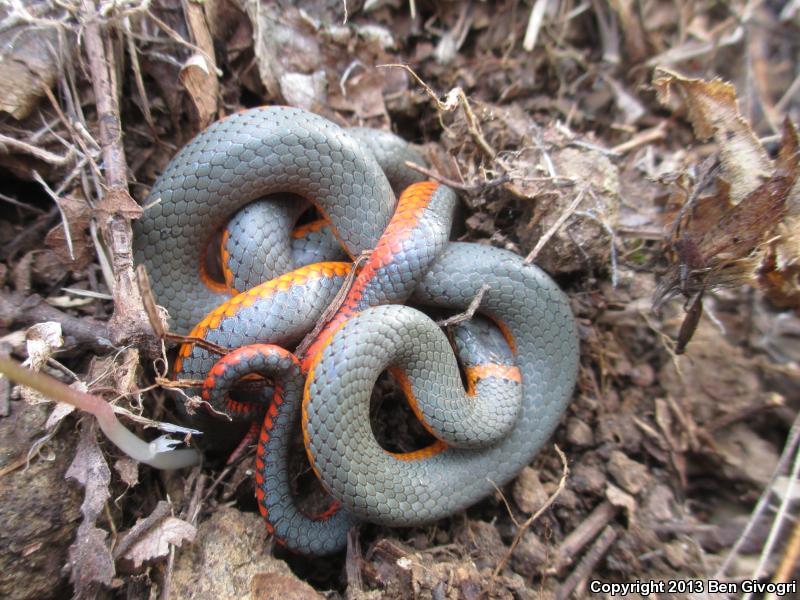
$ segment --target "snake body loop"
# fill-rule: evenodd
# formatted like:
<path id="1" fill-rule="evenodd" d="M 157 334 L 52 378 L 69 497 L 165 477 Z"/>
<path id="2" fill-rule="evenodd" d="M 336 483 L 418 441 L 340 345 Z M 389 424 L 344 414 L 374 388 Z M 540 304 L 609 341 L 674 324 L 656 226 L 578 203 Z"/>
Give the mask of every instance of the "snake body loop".
<path id="1" fill-rule="evenodd" d="M 330 121 L 302 110 L 284 107 L 268 107 L 237 113 L 212 125 L 183 148 L 172 160 L 151 191 L 142 217 L 135 226 L 134 250 L 137 261 L 147 266 L 157 301 L 168 309 L 175 331 L 186 333 L 211 310 L 228 299 L 228 295 L 198 284 L 198 266 L 217 225 L 225 222 L 242 207 L 269 194 L 283 193 L 292 194 L 313 202 L 328 219 L 334 233 L 350 256 L 355 256 L 374 247 L 394 211 L 396 199 L 388 180 L 372 155 L 364 151 L 358 141 Z M 267 229 L 267 236 L 277 234 Z"/>
<path id="2" fill-rule="evenodd" d="M 404 460 L 382 450 L 370 430 L 368 416 L 369 396 L 376 377 L 387 364 L 400 364 L 430 386 L 424 372 L 438 369 L 432 360 L 423 362 L 420 357 L 436 356 L 441 349 L 440 333 L 429 318 L 409 307 L 385 306 L 366 309 L 344 324 L 317 356 L 311 367 L 305 388 L 303 425 L 309 456 L 322 481 L 342 504 L 362 518 L 389 525 L 413 525 L 432 521 L 466 508 L 515 476 L 528 463 L 551 434 L 570 399 L 577 372 L 577 332 L 566 297 L 540 268 L 524 264 L 518 255 L 499 249 L 474 244 L 450 243 L 417 286 L 414 299 L 422 304 L 454 309 L 466 309 L 485 281 L 489 286 L 479 310 L 504 325 L 511 334 L 522 379 L 523 399 L 520 417 L 509 435 L 490 448 L 473 450 L 435 448 L 417 460 Z M 355 355 L 371 357 L 368 365 L 363 358 L 357 375 L 344 380 L 332 374 Z"/>
<path id="3" fill-rule="evenodd" d="M 272 107 L 240 113 L 210 127 L 178 153 L 154 186 L 144 218 L 136 225 L 136 258 L 149 269 L 157 302 L 166 306 L 177 329 L 232 350 L 222 358 L 195 344 L 182 345 L 174 369 L 181 377 L 206 380 L 201 395 L 218 409 L 239 410 L 226 395 L 236 380 L 256 373 L 274 382 L 274 391 L 255 400 L 261 408 L 243 407 L 242 413 L 263 415 L 257 454 L 257 494 L 260 508 L 277 537 L 297 551 L 314 554 L 333 553 L 345 543 L 348 528 L 359 518 L 390 525 L 414 525 L 435 520 L 467 507 L 516 475 L 548 438 L 569 401 L 577 375 L 578 347 L 576 328 L 566 297 L 546 274 L 510 252 L 486 246 L 448 242 L 455 197 L 453 191 L 398 166 L 400 160 L 418 161 L 418 156 L 395 137 L 358 130 L 349 133 L 323 119 L 295 109 Z M 378 375 L 387 368 L 397 377 L 417 417 L 438 440 L 427 448 L 407 453 L 387 452 L 375 441 L 369 422 L 369 397 Z M 337 501 L 320 519 L 305 517 L 292 501 L 288 471 L 288 441 L 301 430 L 312 468 Z M 316 323 L 344 284 L 350 265 L 339 262 L 312 263 L 281 275 L 280 270 L 329 256 L 331 232 L 351 257 L 372 250 L 341 306 L 301 358 L 287 353 Z M 448 340 L 428 317 L 413 308 L 394 305 L 408 301 L 453 310 L 465 309 L 485 285 L 489 286 L 478 309 L 496 325 L 468 323 L 455 330 L 455 341 L 469 388 L 464 392 Z M 222 259 L 239 266 L 226 276 L 228 287 L 242 292 L 231 297 L 200 281 L 203 252 L 219 226 L 245 206 L 232 222 L 222 240 Z M 311 223 L 290 234 L 305 201 L 313 202 L 329 225 Z M 395 197 L 381 165 L 396 186 L 410 183 L 395 212 Z M 259 199 L 270 194 L 291 194 L 262 203 Z M 271 279 L 252 287 L 261 276 Z"/>

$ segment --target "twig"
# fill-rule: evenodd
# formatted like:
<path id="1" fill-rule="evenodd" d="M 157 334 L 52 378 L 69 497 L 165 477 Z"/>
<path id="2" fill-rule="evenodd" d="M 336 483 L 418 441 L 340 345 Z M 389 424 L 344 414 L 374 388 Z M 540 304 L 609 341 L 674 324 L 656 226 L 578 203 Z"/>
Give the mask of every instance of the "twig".
<path id="1" fill-rule="evenodd" d="M 81 8 L 82 18 L 85 22 L 84 43 L 93 85 L 104 167 L 104 174 L 107 187 L 101 203 L 104 209 L 98 221 L 105 242 L 111 253 L 114 276 L 114 311 L 109 328 L 116 342 L 125 346 L 132 338 L 143 342 L 151 333 L 146 330 L 147 319 L 138 290 L 133 267 L 132 232 L 130 220 L 138 206 L 128 194 L 127 165 L 123 146 L 115 77 L 116 69 L 113 51 L 107 53 L 97 16 L 94 0 L 82 0 Z"/>
<path id="2" fill-rule="evenodd" d="M 204 489 L 207 477 L 201 470 L 200 466 L 194 468 L 190 476 L 194 481 L 193 491 L 190 502 L 185 512 L 182 516 L 183 519 L 196 526 L 196 524 L 204 498 Z"/>
<path id="3" fill-rule="evenodd" d="M 491 189 L 504 185 L 510 181 L 509 175 L 505 173 L 498 176 L 492 179 L 473 184 L 467 184 L 457 181 L 451 179 L 441 175 L 432 170 L 408 161 L 404 161 L 405 166 L 420 173 L 433 180 L 448 186 L 462 191 L 472 196 L 481 194 Z"/>
<path id="4" fill-rule="evenodd" d="M 772 523 L 771 530 L 760 555 L 758 563 L 753 571 L 751 578 L 754 580 L 760 579 L 766 572 L 766 566 L 768 562 L 783 527 L 789 518 L 788 514 L 793 497 L 793 493 L 800 471 L 800 446 L 794 450 L 794 459 L 786 490 L 782 498 L 777 512 Z M 751 591 L 742 595 L 742 600 L 750 600 L 753 596 L 753 592 Z"/>
<path id="5" fill-rule="evenodd" d="M 148 274 L 143 264 L 136 267 L 136 275 L 138 288 L 142 299 L 143 306 L 148 318 L 151 327 L 156 335 L 160 339 L 166 339 L 168 333 L 165 328 L 153 294 Z"/>
<path id="6" fill-rule="evenodd" d="M 62 207 L 58 197 L 36 170 L 32 170 L 32 174 L 35 181 L 41 185 L 44 190 L 51 198 L 58 209 L 62 222 L 62 226 L 69 254 L 71 260 L 75 260 L 73 243 L 68 219 Z"/>
<path id="7" fill-rule="evenodd" d="M 112 349 L 106 324 L 89 317 L 78 318 L 57 309 L 47 304 L 45 300 L 35 294 L 27 296 L 19 293 L 0 293 L 0 321 L 9 326 L 13 324 L 26 325 L 41 322 L 52 321 L 60 323 L 65 335 L 72 337 L 78 343 L 90 347 L 94 350 L 108 350 Z"/>
<path id="8" fill-rule="evenodd" d="M 493 481 L 489 479 L 489 482 L 495 489 L 506 509 L 507 514 L 513 523 L 515 527 L 519 528 L 521 525 L 517 520 L 514 515 L 510 505 L 506 496 L 498 485 Z"/>
<path id="9" fill-rule="evenodd" d="M 39 214 L 45 214 L 45 211 L 36 207 L 19 201 L 11 197 L 4 194 L 0 193 L 0 200 L 1 200 L 19 208 Z"/>
<path id="10" fill-rule="evenodd" d="M 761 515 L 767 506 L 775 483 L 777 479 L 789 463 L 800 440 L 800 414 L 798 414 L 789 433 L 786 444 L 777 464 L 752 513 L 749 521 L 723 562 L 714 575 L 714 579 L 722 579 L 742 546 L 754 528 Z"/>
<path id="11" fill-rule="evenodd" d="M 666 122 L 663 121 L 655 127 L 639 132 L 630 139 L 611 148 L 612 152 L 617 155 L 622 155 L 641 146 L 649 144 L 666 138 Z"/>
<path id="12" fill-rule="evenodd" d="M 537 0 L 532 8 L 523 41 L 523 49 L 529 53 L 534 49 L 543 20 L 548 0 Z"/>
<path id="13" fill-rule="evenodd" d="M 602 154 L 611 158 L 618 158 L 619 156 L 614 150 L 580 139 L 573 139 L 568 142 L 568 145 L 593 151 Z"/>
<path id="14" fill-rule="evenodd" d="M 725 35 L 709 41 L 690 40 L 680 46 L 671 48 L 662 53 L 652 57 L 645 63 L 646 67 L 651 68 L 661 66 L 668 66 L 696 58 L 705 54 L 717 51 L 722 48 L 739 43 L 744 36 L 745 28 L 739 25 L 731 32 Z"/>
<path id="15" fill-rule="evenodd" d="M 699 198 L 700 194 L 709 186 L 720 171 L 720 165 L 717 156 L 712 155 L 703 162 L 700 167 L 700 176 L 689 197 L 681 207 L 678 214 L 673 222 L 670 232 L 670 241 L 674 241 L 678 233 L 688 211 L 693 208 Z"/>
<path id="16" fill-rule="evenodd" d="M 776 112 L 783 113 L 788 107 L 790 103 L 800 92 L 800 73 L 790 85 L 784 94 L 775 105 Z"/>
<path id="17" fill-rule="evenodd" d="M 599 531 L 605 528 L 617 514 L 619 509 L 606 500 L 597 506 L 583 522 L 565 538 L 556 551 L 553 571 L 557 572 L 572 563 L 574 559 L 581 551 L 585 545 L 595 538 Z"/>
<path id="18" fill-rule="evenodd" d="M 347 585 L 347 597 L 361 597 L 364 591 L 363 581 L 361 576 L 362 560 L 362 556 L 358 533 L 358 527 L 354 526 L 348 532 L 347 536 L 346 559 L 345 569 Z"/>
<path id="19" fill-rule="evenodd" d="M 585 581 L 590 575 L 599 561 L 606 553 L 609 548 L 617 538 L 618 534 L 616 529 L 610 525 L 607 525 L 600 536 L 598 537 L 581 560 L 575 569 L 558 589 L 555 594 L 555 600 L 564 600 L 573 597 L 573 592 L 579 587 L 585 586 Z"/>
<path id="20" fill-rule="evenodd" d="M 148 97 L 146 91 L 141 69 L 141 65 L 139 59 L 139 53 L 132 32 L 131 21 L 129 17 L 125 17 L 122 21 L 123 28 L 128 33 L 125 37 L 129 56 L 131 61 L 137 91 L 140 97 L 143 115 L 153 138 L 156 143 L 160 142 L 156 126 L 152 114 Z"/>
<path id="21" fill-rule="evenodd" d="M 480 288 L 464 312 L 436 322 L 441 327 L 448 327 L 472 319 L 479 307 L 484 295 L 490 288 L 489 284 L 483 283 Z"/>
<path id="22" fill-rule="evenodd" d="M 223 75 L 222 71 L 217 67 L 215 58 L 199 46 L 189 42 L 182 37 L 178 32 L 161 19 L 156 16 L 152 11 L 148 11 L 148 16 L 171 38 L 180 45 L 182 45 L 203 56 L 210 68 L 219 78 Z"/>
<path id="23" fill-rule="evenodd" d="M 78 122 L 74 123 L 65 115 L 52 90 L 47 86 L 42 86 L 42 90 L 64 126 L 83 154 L 82 160 L 79 163 L 81 171 L 86 160 L 92 169 L 94 177 L 99 178 L 101 175 L 100 170 L 96 162 L 92 159 L 96 156 L 100 149 L 96 141 L 86 130 L 82 123 Z M 63 182 L 55 192 L 59 195 L 65 188 Z M 94 146 L 93 153 L 87 145 L 87 142 L 91 142 Z M 88 202 L 90 197 L 87 193 L 86 197 Z"/>
<path id="24" fill-rule="evenodd" d="M 612 273 L 612 287 L 616 288 L 618 284 L 617 257 L 615 244 L 616 238 L 614 231 L 605 219 L 602 219 L 596 215 L 591 211 L 575 211 L 574 214 L 588 218 L 598 223 L 607 233 L 610 239 L 610 258 Z"/>
<path id="25" fill-rule="evenodd" d="M 35 158 L 58 167 L 64 166 L 74 159 L 74 151 L 69 150 L 65 156 L 61 156 L 11 137 L 4 134 L 0 134 L 0 144 L 30 155 Z"/>
<path id="26" fill-rule="evenodd" d="M 460 103 L 464 111 L 468 132 L 481 151 L 492 161 L 497 154 L 484 137 L 478 120 L 475 115 L 463 90 L 459 87 L 452 88 L 443 100 L 423 81 L 409 65 L 403 64 L 389 63 L 376 66 L 380 68 L 400 68 L 408 72 L 423 88 L 429 96 L 436 104 L 439 110 L 445 112 L 452 112 Z"/>
<path id="27" fill-rule="evenodd" d="M 560 215 L 556 221 L 541 237 L 533 249 L 524 260 L 524 264 L 530 264 L 535 260 L 541 250 L 549 240 L 553 237 L 566 221 L 575 211 L 583 199 L 586 191 L 586 187 L 582 187 L 579 191 L 575 198 L 568 208 Z"/>
<path id="28" fill-rule="evenodd" d="M 800 521 L 796 521 L 790 538 L 786 545 L 786 549 L 779 565 L 772 579 L 772 583 L 785 583 L 789 581 L 795 568 L 800 560 Z M 766 595 L 764 600 L 775 600 L 775 594 L 771 593 Z"/>
<path id="29" fill-rule="evenodd" d="M 475 187 L 445 177 L 421 165 L 419 165 L 410 161 L 404 161 L 405 166 L 420 173 L 433 180 L 453 188 L 466 192 L 471 190 Z"/>
<path id="30" fill-rule="evenodd" d="M 361 266 L 369 257 L 369 252 L 364 252 L 355 259 L 344 283 L 330 304 L 323 313 L 315 326 L 302 340 L 295 350 L 295 355 L 299 357 L 303 357 L 310 346 L 316 339 L 318 335 L 338 311 L 345 299 L 357 275 L 358 270 Z"/>
<path id="31" fill-rule="evenodd" d="M 569 474 L 569 469 L 566 457 L 562 450 L 557 445 L 553 445 L 562 462 L 562 475 L 557 488 L 550 496 L 544 504 L 520 526 L 512 542 L 503 558 L 499 561 L 492 574 L 492 580 L 496 579 L 499 574 L 513 553 L 525 533 L 530 527 L 553 503 L 565 488 L 567 478 Z"/>

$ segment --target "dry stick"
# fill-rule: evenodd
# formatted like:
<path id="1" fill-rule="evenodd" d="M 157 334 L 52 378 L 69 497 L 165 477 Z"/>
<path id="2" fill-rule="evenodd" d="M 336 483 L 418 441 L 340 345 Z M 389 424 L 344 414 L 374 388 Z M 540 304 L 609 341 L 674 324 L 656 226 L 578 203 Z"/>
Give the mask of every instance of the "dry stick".
<path id="1" fill-rule="evenodd" d="M 616 237 L 614 231 L 610 225 L 606 220 L 599 217 L 591 211 L 575 211 L 574 215 L 582 216 L 594 221 L 600 225 L 606 232 L 609 236 L 610 240 L 610 256 L 612 283 L 612 287 L 616 288 L 618 284 L 618 275 L 617 266 L 616 245 L 615 247 Z"/>
<path id="2" fill-rule="evenodd" d="M 800 521 L 796 521 L 790 538 L 786 545 L 785 553 L 772 579 L 773 583 L 788 583 L 795 567 L 800 559 Z M 771 593 L 766 595 L 764 600 L 775 600 L 775 594 Z"/>
<path id="3" fill-rule="evenodd" d="M 32 175 L 35 181 L 41 185 L 47 195 L 49 195 L 58 209 L 62 222 L 62 226 L 70 259 L 74 261 L 75 260 L 74 249 L 68 218 L 60 202 L 58 197 L 36 170 L 32 170 Z"/>
<path id="4" fill-rule="evenodd" d="M 475 184 L 467 184 L 450 179 L 422 166 L 416 164 L 410 161 L 404 161 L 404 165 L 408 168 L 416 171 L 431 179 L 448 186 L 463 191 L 468 194 L 477 194 L 505 184 L 509 182 L 510 178 L 507 174 L 503 174 L 491 180 Z"/>
<path id="5" fill-rule="evenodd" d="M 389 63 L 376 66 L 380 68 L 400 68 L 408 72 L 423 88 L 429 96 L 436 104 L 440 111 L 451 112 L 460 104 L 464 110 L 468 132 L 481 151 L 492 161 L 497 154 L 484 137 L 477 119 L 463 90 L 459 87 L 452 88 L 446 96 L 444 101 L 440 100 L 438 96 L 416 73 L 411 67 L 406 64 Z"/>
<path id="6" fill-rule="evenodd" d="M 478 309 L 483 298 L 486 292 L 491 289 L 489 284 L 483 283 L 465 311 L 459 314 L 455 315 L 443 320 L 437 321 L 436 324 L 441 327 L 447 327 L 455 325 L 462 322 L 471 320 Z"/>
<path id="7" fill-rule="evenodd" d="M 759 561 L 751 576 L 752 580 L 759 580 L 766 571 L 766 565 L 772 553 L 773 548 L 778 540 L 778 536 L 783 526 L 790 517 L 787 514 L 790 508 L 794 490 L 800 471 L 800 447 L 795 449 L 793 464 L 787 486 L 779 507 L 772 524 L 770 532 L 760 556 Z M 742 595 L 742 600 L 750 600 L 753 595 L 752 591 Z"/>
<path id="8" fill-rule="evenodd" d="M 156 16 L 152 11 L 148 11 L 148 17 L 152 19 L 167 35 L 180 45 L 182 45 L 197 53 L 202 54 L 207 63 L 217 76 L 220 77 L 224 74 L 216 65 L 216 61 L 215 57 L 211 56 L 199 46 L 187 41 L 174 29 L 165 22 Z"/>
<path id="9" fill-rule="evenodd" d="M 114 311 L 110 326 L 116 342 L 126 342 L 132 337 L 145 338 L 149 332 L 144 331 L 147 319 L 136 283 L 133 267 L 132 230 L 129 217 L 119 207 L 127 203 L 136 205 L 128 193 L 127 166 L 122 140 L 122 132 L 114 79 L 116 71 L 113 53 L 106 53 L 94 0 L 82 0 L 82 17 L 85 22 L 85 49 L 92 77 L 96 106 L 107 189 L 105 197 L 111 200 L 108 207 L 113 211 L 100 221 L 99 225 L 107 246 L 111 251 L 114 276 Z"/>
<path id="10" fill-rule="evenodd" d="M 302 359 L 303 356 L 322 330 L 336 313 L 341 306 L 354 282 L 360 267 L 369 257 L 369 252 L 364 252 L 354 260 L 346 279 L 344 283 L 330 304 L 323 313 L 315 326 L 302 340 L 295 350 L 294 354 Z"/>
<path id="11" fill-rule="evenodd" d="M 108 351 L 111 347 L 106 324 L 90 317 L 75 317 L 51 306 L 42 298 L 37 295 L 27 296 L 16 292 L 12 293 L 6 293 L 0 292 L 0 321 L 9 324 L 29 325 L 37 322 L 54 321 L 60 323 L 65 335 L 72 337 L 80 344 L 90 345 L 95 349 L 104 349 Z"/>
<path id="12" fill-rule="evenodd" d="M 87 138 L 93 142 L 93 138 L 83 128 L 79 131 L 64 113 L 51 89 L 47 86 L 42 86 L 42 89 L 59 118 L 61 122 L 70 134 L 72 138 L 80 148 L 84 158 L 86 159 L 95 176 L 99 178 L 101 174 L 98 166 L 94 160 L 88 160 L 95 155 L 99 148 L 95 148 L 94 155 L 87 145 Z M 56 194 L 60 194 L 66 187 L 62 183 L 56 191 Z M 87 202 L 91 202 L 88 195 L 87 196 Z"/>
<path id="13" fill-rule="evenodd" d="M 564 600 L 573 597 L 573 593 L 579 586 L 583 586 L 598 562 L 602 558 L 618 536 L 617 530 L 609 524 L 592 545 L 587 552 L 576 568 L 558 589 L 555 594 L 555 600 Z"/>
<path id="14" fill-rule="evenodd" d="M 445 177 L 427 168 L 410 161 L 404 161 L 404 165 L 408 168 L 416 171 L 435 181 L 456 189 L 467 192 L 474 189 L 474 186 L 468 185 Z"/>
<path id="15" fill-rule="evenodd" d="M 45 211 L 34 206 L 26 204 L 4 194 L 0 193 L 0 200 L 8 203 L 21 209 L 39 214 L 45 214 Z"/>
<path id="16" fill-rule="evenodd" d="M 521 525 L 518 521 L 513 514 L 512 509 L 510 505 L 506 496 L 497 484 L 493 481 L 489 479 L 489 482 L 494 488 L 504 505 L 507 513 L 509 517 L 513 523 L 515 527 L 519 528 Z"/>
<path id="17" fill-rule="evenodd" d="M 531 10 L 523 42 L 523 49 L 530 53 L 535 47 L 541 27 L 546 8 L 548 3 L 547 0 L 537 0 Z"/>
<path id="18" fill-rule="evenodd" d="M 800 439 L 800 414 L 798 414 L 793 424 L 783 451 L 773 473 L 751 515 L 750 519 L 726 558 L 714 575 L 714 579 L 722 579 L 734 558 L 752 531 L 762 513 L 767 506 L 772 490 L 777 479 L 788 464 Z"/>
<path id="19" fill-rule="evenodd" d="M 146 91 L 142 74 L 138 51 L 133 34 L 130 17 L 126 16 L 123 20 L 122 23 L 127 35 L 125 37 L 133 71 L 136 88 L 140 98 L 143 115 L 153 138 L 158 143 L 160 142 L 156 126 L 152 114 L 148 97 Z"/>
<path id="20" fill-rule="evenodd" d="M 777 103 L 776 102 L 775 108 L 778 113 L 784 113 L 792 99 L 800 93 L 800 73 L 798 75 Z"/>
<path id="21" fill-rule="evenodd" d="M 74 152 L 70 149 L 65 156 L 61 156 L 6 135 L 0 133 L 0 144 L 30 155 L 35 158 L 58 167 L 64 166 L 74 159 Z"/>
<path id="22" fill-rule="evenodd" d="M 185 512 L 182 516 L 183 519 L 188 521 L 190 524 L 195 525 L 200 512 L 204 496 L 203 492 L 207 478 L 202 472 L 200 466 L 197 466 L 190 475 L 194 480 L 194 488 L 190 502 Z"/>
<path id="23" fill-rule="evenodd" d="M 649 144 L 666 138 L 666 122 L 662 121 L 659 125 L 649 129 L 640 132 L 635 135 L 629 140 L 611 148 L 611 152 L 619 155 L 624 154 L 641 146 Z"/>
<path id="24" fill-rule="evenodd" d="M 541 237 L 533 249 L 524 260 L 524 264 L 530 264 L 535 260 L 541 250 L 545 245 L 563 225 L 566 221 L 575 211 L 583 199 L 586 191 L 586 187 L 580 189 L 576 197 L 570 205 L 559 217 L 556 221 Z"/>
<path id="25" fill-rule="evenodd" d="M 573 557 L 580 553 L 583 547 L 597 535 L 599 531 L 606 527 L 617 514 L 619 509 L 606 500 L 597 506 L 583 522 L 564 539 L 557 549 L 554 571 L 557 572 L 573 562 Z"/>
<path id="26" fill-rule="evenodd" d="M 161 340 L 183 344 L 194 344 L 218 355 L 223 356 L 229 353 L 229 349 L 198 337 L 170 333 L 165 329 L 157 306 L 154 297 L 147 272 L 143 265 L 137 265 L 136 270 L 137 284 L 148 321 L 156 336 Z"/>
<path id="27" fill-rule="evenodd" d="M 693 208 L 699 198 L 700 194 L 710 185 L 720 170 L 720 164 L 716 155 L 712 155 L 701 164 L 700 171 L 700 175 L 695 186 L 686 202 L 681 207 L 678 214 L 673 222 L 670 233 L 670 240 L 674 240 L 677 234 L 686 214 Z"/>
<path id="28" fill-rule="evenodd" d="M 493 572 L 492 576 L 492 580 L 496 579 L 502 569 L 510 558 L 513 552 L 521 540 L 523 535 L 530 527 L 553 503 L 565 488 L 567 478 L 569 474 L 569 469 L 566 457 L 562 450 L 557 445 L 553 445 L 562 462 L 562 475 L 557 488 L 550 496 L 544 504 L 520 526 L 515 537 L 506 553 L 498 563 Z"/>
<path id="29" fill-rule="evenodd" d="M 144 265 L 138 265 L 136 268 L 137 285 L 142 299 L 143 306 L 148 318 L 151 327 L 156 335 L 160 339 L 166 339 L 168 333 L 165 328 L 156 303 L 154 297 L 148 274 Z"/>

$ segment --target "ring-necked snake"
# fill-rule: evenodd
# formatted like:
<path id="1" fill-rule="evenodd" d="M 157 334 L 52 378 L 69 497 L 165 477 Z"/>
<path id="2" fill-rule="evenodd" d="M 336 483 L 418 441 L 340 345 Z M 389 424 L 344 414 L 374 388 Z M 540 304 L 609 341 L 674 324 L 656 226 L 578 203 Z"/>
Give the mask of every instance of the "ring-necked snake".
<path id="1" fill-rule="evenodd" d="M 389 133 L 374 137 L 370 130 L 344 130 L 322 118 L 297 109 L 271 106 L 235 114 L 209 127 L 179 152 L 153 187 L 142 219 L 135 225 L 135 256 L 149 271 L 157 301 L 168 309 L 174 328 L 231 350 L 223 359 L 194 343 L 181 346 L 175 370 L 182 377 L 205 380 L 202 394 L 213 406 L 253 413 L 225 396 L 237 380 L 257 374 L 272 380 L 274 388 L 264 392 L 256 474 L 258 504 L 274 534 L 295 550 L 316 555 L 336 551 L 345 543 L 347 531 L 358 518 L 385 524 L 406 526 L 430 522 L 466 508 L 515 476 L 533 457 L 555 427 L 570 398 L 576 380 L 578 353 L 576 326 L 565 296 L 547 275 L 511 252 L 483 245 L 447 242 L 455 196 L 450 188 L 431 182 L 416 183 L 404 192 L 395 212 L 395 197 L 384 170 L 393 176 L 395 188 L 419 179 L 410 170 L 394 167 L 396 156 L 420 162 L 411 149 Z M 431 446 L 406 454 L 389 453 L 376 442 L 369 420 L 370 396 L 378 375 L 388 368 L 397 378 L 418 418 L 437 439 Z M 296 257 L 318 258 L 326 253 L 302 247 L 321 229 L 315 224 L 293 235 L 290 231 L 299 214 L 298 201 L 314 203 L 349 256 L 371 252 L 336 313 L 301 358 L 287 352 L 315 325 L 347 279 L 349 263 L 321 262 L 293 268 Z M 324 515 L 309 519 L 295 507 L 288 472 L 288 439 L 299 434 L 298 420 L 311 466 L 336 501 Z M 487 284 L 479 309 L 494 325 L 479 320 L 461 325 L 454 336 L 470 389 L 465 393 L 449 340 L 428 316 L 403 302 L 463 311 Z M 218 228 L 245 206 L 254 212 L 237 215 L 222 237 L 222 259 L 242 263 L 224 277 L 230 288 L 244 291 L 230 298 L 219 284 L 199 284 L 206 249 Z M 268 241 L 253 249 L 245 225 L 255 226 Z M 268 202 L 251 203 L 273 193 L 283 195 Z M 246 290 L 261 276 L 270 280 Z"/>

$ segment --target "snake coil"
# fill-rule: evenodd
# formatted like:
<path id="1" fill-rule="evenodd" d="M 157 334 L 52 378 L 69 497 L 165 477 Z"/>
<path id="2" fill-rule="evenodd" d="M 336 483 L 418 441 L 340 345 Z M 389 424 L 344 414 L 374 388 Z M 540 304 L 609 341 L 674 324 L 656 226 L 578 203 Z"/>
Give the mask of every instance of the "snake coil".
<path id="1" fill-rule="evenodd" d="M 210 126 L 177 154 L 154 185 L 143 216 L 135 226 L 135 259 L 148 268 L 157 301 L 168 309 L 173 328 L 230 350 L 222 359 L 195 343 L 180 347 L 174 371 L 182 377 L 205 380 L 201 395 L 215 407 L 260 418 L 256 471 L 257 497 L 269 528 L 292 549 L 311 554 L 335 553 L 345 543 L 347 531 L 359 518 L 396 527 L 426 523 L 460 511 L 514 477 L 530 461 L 555 428 L 570 399 L 577 375 L 578 349 L 576 325 L 565 296 L 544 272 L 508 251 L 482 245 L 448 241 L 456 195 L 447 186 L 421 181 L 417 173 L 401 166 L 404 160 L 422 161 L 412 148 L 391 134 L 369 130 L 344 130 L 319 116 L 287 107 L 267 107 L 240 112 Z M 377 377 L 387 368 L 396 375 L 417 417 L 437 439 L 431 446 L 409 453 L 390 453 L 376 442 L 369 421 L 369 399 Z M 336 501 L 322 518 L 309 518 L 295 507 L 288 472 L 288 442 L 301 431 L 312 468 Z M 470 386 L 465 392 L 448 339 L 424 313 L 403 304 L 410 299 L 417 305 L 464 310 L 487 283 L 478 311 L 493 324 L 477 320 L 456 330 L 456 346 Z M 287 351 L 313 328 L 344 284 L 351 266 L 335 258 L 340 246 L 350 258 L 371 251 L 340 307 L 302 357 Z M 227 394 L 238 380 L 255 373 L 271 379 L 275 386 L 262 394 L 258 406 L 233 402 Z M 227 287 L 210 281 L 202 267 L 209 242 L 226 222 L 221 249 Z M 310 201 L 326 221 L 291 230 Z M 394 193 L 410 185 L 396 202 Z"/>

